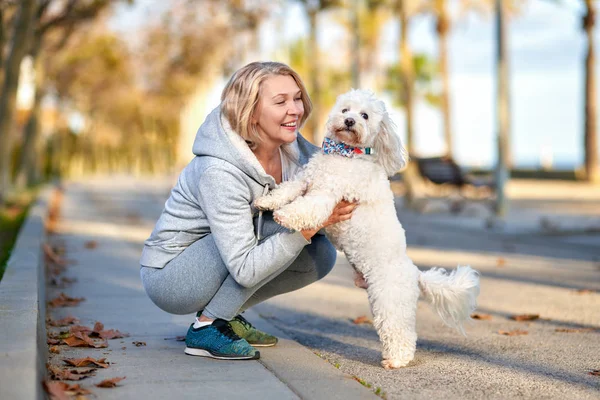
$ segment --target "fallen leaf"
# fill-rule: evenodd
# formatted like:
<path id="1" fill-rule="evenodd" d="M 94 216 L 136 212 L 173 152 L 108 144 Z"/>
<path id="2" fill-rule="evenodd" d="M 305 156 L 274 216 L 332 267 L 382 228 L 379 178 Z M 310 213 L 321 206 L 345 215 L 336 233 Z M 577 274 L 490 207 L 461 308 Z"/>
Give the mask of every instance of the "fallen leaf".
<path id="1" fill-rule="evenodd" d="M 56 354 L 59 354 L 60 352 L 60 347 L 56 345 L 54 345 L 49 348 L 49 352 Z"/>
<path id="2" fill-rule="evenodd" d="M 473 313 L 472 315 L 471 313 L 471 318 L 478 320 L 491 320 L 492 318 L 493 317 L 489 314 L 477 313 Z"/>
<path id="3" fill-rule="evenodd" d="M 146 342 L 136 341 L 132 342 L 132 344 L 133 344 L 137 347 L 146 346 Z"/>
<path id="4" fill-rule="evenodd" d="M 71 371 L 66 369 L 62 369 L 58 367 L 50 365 L 48 368 L 51 377 L 56 380 L 68 380 L 77 381 L 83 379 L 91 375 L 85 374 L 74 373 Z"/>
<path id="5" fill-rule="evenodd" d="M 61 340 L 56 339 L 52 338 L 48 338 L 50 339 L 47 339 L 47 344 L 50 345 L 59 345 L 61 342 Z"/>
<path id="6" fill-rule="evenodd" d="M 99 337 L 100 337 L 104 339 L 112 339 L 128 337 L 131 336 L 127 333 L 124 333 L 117 330 L 109 329 L 111 330 L 104 330 L 99 332 Z"/>
<path id="7" fill-rule="evenodd" d="M 500 257 L 499 257 L 496 262 L 496 266 L 502 268 L 500 267 L 504 267 L 506 263 L 506 260 L 504 258 Z"/>
<path id="8" fill-rule="evenodd" d="M 85 248 L 90 249 L 95 249 L 97 246 L 98 245 L 96 241 L 89 241 L 85 242 Z"/>
<path id="9" fill-rule="evenodd" d="M 115 378 L 103 380 L 103 381 L 95 385 L 95 386 L 105 388 L 112 388 L 117 386 L 117 383 L 125 379 L 127 377 L 115 377 Z"/>
<path id="10" fill-rule="evenodd" d="M 571 333 L 576 333 L 593 332 L 599 330 L 595 328 L 556 328 L 555 330 L 556 332 Z"/>
<path id="11" fill-rule="evenodd" d="M 104 325 L 100 322 L 97 321 L 94 326 L 92 331 L 96 333 L 102 331 L 104 329 Z"/>
<path id="12" fill-rule="evenodd" d="M 62 340 L 70 347 L 85 347 L 100 348 L 104 348 L 108 346 L 107 342 L 105 340 L 101 342 L 94 342 L 86 333 L 82 332 L 75 332 L 72 336 Z"/>
<path id="13" fill-rule="evenodd" d="M 500 330 L 497 332 L 501 335 L 511 336 L 526 335 L 528 334 L 528 331 L 521 330 L 519 329 L 515 329 L 517 330 L 508 331 Z"/>
<path id="14" fill-rule="evenodd" d="M 588 372 L 589 375 L 598 376 L 600 376 L 600 370 L 592 370 Z"/>
<path id="15" fill-rule="evenodd" d="M 88 327 L 81 325 L 74 325 L 69 328 L 69 332 L 73 333 L 73 334 L 77 332 L 82 332 L 88 334 L 92 332 L 92 331 L 93 330 Z"/>
<path id="16" fill-rule="evenodd" d="M 360 316 L 351 321 L 355 324 L 372 324 L 372 321 L 368 318 L 365 316 Z"/>
<path id="17" fill-rule="evenodd" d="M 184 336 L 175 336 L 177 337 L 172 337 L 164 338 L 164 340 L 172 340 L 181 341 L 185 341 L 186 337 Z"/>
<path id="18" fill-rule="evenodd" d="M 531 321 L 539 319 L 539 314 L 524 314 L 520 315 L 514 315 L 509 318 L 516 321 Z"/>
<path id="19" fill-rule="evenodd" d="M 62 361 L 75 367 L 83 367 L 87 366 L 92 365 L 102 368 L 108 368 L 109 364 L 106 360 L 106 358 L 96 359 L 89 357 L 84 358 L 72 359 L 65 359 Z"/>
<path id="20" fill-rule="evenodd" d="M 43 249 L 44 253 L 49 260 L 54 263 L 61 266 L 65 266 L 66 265 L 66 261 L 56 254 L 52 247 L 50 246 L 46 243 L 43 244 Z"/>
<path id="21" fill-rule="evenodd" d="M 579 294 L 589 294 L 596 293 L 596 290 L 590 289 L 580 289 L 576 291 Z"/>
<path id="22" fill-rule="evenodd" d="M 61 292 L 59 296 L 48 302 L 49 307 L 65 307 L 76 306 L 82 301 L 86 299 L 82 298 L 72 298 L 66 295 L 65 293 Z"/>
<path id="23" fill-rule="evenodd" d="M 74 324 L 80 322 L 77 318 L 70 315 L 68 316 L 63 318 L 59 320 L 54 320 L 50 318 L 48 319 L 47 323 L 52 326 L 61 327 L 62 327 Z"/>
<path id="24" fill-rule="evenodd" d="M 43 384 L 44 388 L 48 394 L 51 400 L 69 400 L 69 396 L 65 393 L 69 386 L 67 383 L 55 381 L 44 381 Z"/>

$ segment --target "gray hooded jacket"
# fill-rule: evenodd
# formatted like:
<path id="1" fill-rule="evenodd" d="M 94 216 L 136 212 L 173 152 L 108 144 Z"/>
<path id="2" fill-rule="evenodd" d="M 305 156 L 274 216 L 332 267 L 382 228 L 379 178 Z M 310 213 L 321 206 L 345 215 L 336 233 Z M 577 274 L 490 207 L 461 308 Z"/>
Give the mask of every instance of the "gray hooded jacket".
<path id="1" fill-rule="evenodd" d="M 194 242 L 211 233 L 224 262 L 233 278 L 243 287 L 252 287 L 293 260 L 309 242 L 298 232 L 281 232 L 259 241 L 255 227 L 258 212 L 252 205 L 254 200 L 276 186 L 274 179 L 266 173 L 243 139 L 233 131 L 217 106 L 209 115 L 198 131 L 193 146 L 193 152 L 196 156 L 182 171 L 170 195 L 150 237 L 146 240 L 140 262 L 144 267 L 162 268 Z M 298 135 L 297 140 L 287 147 L 298 166 L 306 165 L 311 155 L 319 149 Z M 257 227 L 260 231 L 260 221 Z"/>

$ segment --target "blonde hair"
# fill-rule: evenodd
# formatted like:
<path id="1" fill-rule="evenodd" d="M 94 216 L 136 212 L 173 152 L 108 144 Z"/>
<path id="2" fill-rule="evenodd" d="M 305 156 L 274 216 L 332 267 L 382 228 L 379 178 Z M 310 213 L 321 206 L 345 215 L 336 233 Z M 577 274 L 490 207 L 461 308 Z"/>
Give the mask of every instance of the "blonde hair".
<path id="1" fill-rule="evenodd" d="M 304 108 L 304 113 L 298 126 L 302 126 L 309 116 L 312 110 L 312 104 L 305 87 L 298 74 L 285 64 L 277 62 L 252 62 L 235 72 L 224 89 L 221 96 L 221 111 L 228 121 L 234 131 L 244 139 L 252 150 L 262 141 L 255 124 L 251 121 L 259 102 L 261 86 L 266 79 L 275 75 L 286 75 L 292 77 L 300 89 Z"/>

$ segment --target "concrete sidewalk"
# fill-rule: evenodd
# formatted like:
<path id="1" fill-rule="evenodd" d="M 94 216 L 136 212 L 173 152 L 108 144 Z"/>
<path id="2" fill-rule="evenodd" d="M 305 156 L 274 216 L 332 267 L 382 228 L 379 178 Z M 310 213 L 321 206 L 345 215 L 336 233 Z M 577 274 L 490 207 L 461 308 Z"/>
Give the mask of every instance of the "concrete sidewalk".
<path id="1" fill-rule="evenodd" d="M 50 354 L 50 363 L 60 365 L 65 358 L 106 357 L 111 366 L 78 383 L 94 392 L 99 399 L 160 398 L 239 398 L 265 399 L 376 398 L 375 391 L 389 399 L 470 398 L 597 398 L 600 381 L 586 372 L 599 368 L 600 286 L 599 258 L 600 189 L 570 182 L 513 181 L 509 190 L 512 210 L 502 225 L 489 226 L 486 212 L 474 204 L 455 217 L 434 203 L 425 215 L 403 209 L 398 197 L 398 214 L 407 232 L 410 256 L 420 267 L 470 264 L 483 273 L 479 312 L 490 314 L 492 320 L 474 322 L 466 339 L 445 328 L 427 306 L 419 303 L 418 318 L 419 340 L 416 361 L 401 371 L 382 370 L 378 337 L 371 325 L 356 325 L 350 321 L 360 315 L 370 316 L 365 291 L 353 287 L 351 271 L 342 255 L 330 276 L 302 290 L 269 300 L 246 313 L 249 321 L 283 339 L 277 346 L 261 350 L 261 361 L 231 362 L 185 356 L 178 336 L 184 336 L 194 316 L 175 316 L 162 312 L 146 297 L 140 282 L 138 261 L 143 240 L 147 239 L 173 184 L 170 178 L 147 181 L 117 177 L 67 184 L 57 232 L 46 239 L 43 228 L 44 197 L 33 210 L 23 230 L 0 289 L 0 399 L 43 398 L 40 382 L 45 372 L 46 351 L 44 317 L 44 303 L 61 293 L 86 299 L 76 307 L 48 309 L 48 316 L 56 320 L 71 314 L 90 328 L 98 320 L 107 328 L 129 333 L 128 338 L 108 340 L 108 349 L 70 348 L 62 345 L 60 354 Z M 61 276 L 78 279 L 66 288 L 40 285 L 41 245 L 44 241 L 65 250 L 64 258 L 74 261 Z M 540 313 L 540 320 L 525 324 L 508 320 L 510 314 Z M 92 386 L 105 378 L 126 377 L 115 389 L 103 389 Z M 498 335 L 499 330 L 527 329 L 530 335 L 510 337 Z M 583 296 L 575 290 L 596 290 Z M 371 388 L 363 387 L 355 377 Z"/>
<path id="2" fill-rule="evenodd" d="M 99 399 L 230 398 L 267 399 L 350 399 L 377 398 L 372 392 L 356 381 L 293 340 L 252 311 L 247 312 L 247 318 L 259 327 L 280 337 L 280 343 L 273 348 L 261 349 L 261 360 L 255 361 L 233 362 L 186 356 L 183 352 L 185 345 L 176 337 L 184 336 L 194 315 L 174 316 L 161 311 L 147 297 L 140 283 L 138 262 L 143 242 L 148 236 L 168 194 L 169 183 L 152 181 L 138 182 L 128 179 L 107 179 L 66 185 L 61 206 L 60 217 L 56 232 L 44 240 L 41 229 L 31 244 L 38 248 L 45 240 L 55 248 L 64 249 L 64 258 L 71 262 L 61 277 L 75 278 L 76 282 L 66 287 L 48 286 L 45 300 L 43 293 L 32 302 L 32 317 L 42 316 L 46 300 L 51 300 L 63 292 L 74 298 L 86 298 L 77 307 L 48 308 L 47 316 L 55 320 L 71 315 L 79 319 L 81 325 L 92 327 L 96 321 L 102 322 L 106 329 L 114 329 L 131 334 L 126 338 L 109 340 L 107 348 L 88 348 L 60 346 L 60 353 L 47 355 L 50 364 L 64 367 L 63 358 L 106 358 L 111 367 L 97 370 L 96 375 L 76 383 L 92 391 Z M 44 337 L 36 343 L 35 332 L 44 332 L 43 326 L 36 329 L 35 318 L 9 320 L 3 311 L 0 347 L 4 356 L 0 360 L 0 399 L 21 399 L 42 398 L 39 384 L 44 374 L 44 359 L 46 346 Z M 23 347 L 33 356 L 26 359 L 24 369 L 31 372 L 20 378 L 6 372 L 16 367 L 17 359 L 22 361 Z M 12 262 L 7 273 L 7 281 L 2 283 L 2 293 L 10 295 L 19 282 L 10 279 L 12 268 L 19 268 Z M 126 376 L 115 389 L 103 389 L 92 386 L 105 379 Z M 23 330 L 35 336 L 30 340 L 21 341 Z M 24 290 L 37 290 L 35 285 L 27 285 Z M 1 308 L 11 305 L 3 300 Z M 33 362 L 37 357 L 42 365 Z"/>

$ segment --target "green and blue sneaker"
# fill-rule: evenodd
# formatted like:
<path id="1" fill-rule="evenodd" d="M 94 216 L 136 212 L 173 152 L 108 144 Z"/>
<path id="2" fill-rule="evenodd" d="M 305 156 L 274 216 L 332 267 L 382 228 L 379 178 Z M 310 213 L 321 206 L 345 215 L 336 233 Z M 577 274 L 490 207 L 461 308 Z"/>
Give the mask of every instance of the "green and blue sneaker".
<path id="1" fill-rule="evenodd" d="M 268 334 L 253 327 L 252 324 L 240 315 L 237 315 L 229 324 L 237 335 L 247 341 L 251 345 L 255 347 L 267 347 L 274 346 L 278 341 L 277 337 Z"/>
<path id="2" fill-rule="evenodd" d="M 192 324 L 189 329 L 186 336 L 186 346 L 185 353 L 189 355 L 209 357 L 217 359 L 238 360 L 254 360 L 260 358 L 260 353 L 249 344 L 246 340 L 239 337 L 232 329 L 230 325 L 227 321 L 220 319 L 216 319 L 211 324 L 195 329 Z"/>

